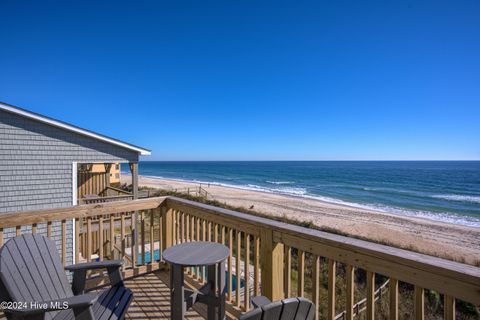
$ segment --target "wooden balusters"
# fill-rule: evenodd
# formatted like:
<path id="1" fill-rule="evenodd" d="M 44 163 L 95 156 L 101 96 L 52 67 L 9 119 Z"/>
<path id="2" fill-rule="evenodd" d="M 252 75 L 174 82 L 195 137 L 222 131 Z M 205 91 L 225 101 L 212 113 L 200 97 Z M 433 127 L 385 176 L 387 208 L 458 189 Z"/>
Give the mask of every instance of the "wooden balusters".
<path id="1" fill-rule="evenodd" d="M 75 245 L 74 244 L 75 255 L 75 259 L 73 262 L 74 264 L 79 263 L 80 259 L 80 220 L 79 218 L 75 218 L 74 223 L 75 232 L 74 237 L 75 237 L 74 241 Z"/>
<path id="2" fill-rule="evenodd" d="M 346 270 L 346 319 L 349 320 L 353 320 L 353 316 L 354 310 L 353 312 L 354 300 L 355 278 L 354 276 L 355 272 L 355 268 L 351 265 L 347 265 Z"/>
<path id="3" fill-rule="evenodd" d="M 398 301 L 399 303 L 398 296 L 398 280 L 393 278 L 390 278 L 389 287 L 389 318 L 392 320 L 398 320 Z"/>
<path id="4" fill-rule="evenodd" d="M 415 286 L 414 291 L 414 301 L 415 319 L 418 320 L 423 320 L 424 318 L 424 291 L 423 287 Z"/>
<path id="5" fill-rule="evenodd" d="M 195 233 L 195 216 L 192 215 L 190 219 L 190 237 L 191 241 L 195 241 L 196 240 Z M 195 272 L 196 269 L 193 267 L 191 268 L 190 269 L 190 274 L 193 276 Z"/>
<path id="6" fill-rule="evenodd" d="M 115 239 L 115 220 L 114 214 L 111 214 L 110 217 L 109 227 L 110 231 L 109 239 L 110 257 L 110 259 L 114 259 L 114 255 L 115 253 L 114 249 Z M 123 255 L 122 258 L 123 260 Z"/>
<path id="7" fill-rule="evenodd" d="M 100 215 L 99 217 L 98 224 L 99 228 L 98 233 L 99 253 L 99 257 L 100 261 L 103 261 L 104 257 L 104 232 L 103 215 Z"/>
<path id="8" fill-rule="evenodd" d="M 228 302 L 232 302 L 232 287 L 233 283 L 232 278 L 232 274 L 233 270 L 232 269 L 233 249 L 233 229 L 229 228 L 228 231 L 228 241 L 229 247 L 228 268 Z"/>
<path id="9" fill-rule="evenodd" d="M 88 216 L 90 217 L 87 217 L 87 231 L 86 229 L 87 237 L 86 253 L 87 257 L 86 258 L 89 263 L 91 261 L 92 251 L 92 229 L 91 225 L 92 221 L 92 217 Z"/>
<path id="10" fill-rule="evenodd" d="M 202 220 L 202 224 L 201 222 L 202 228 L 201 227 L 202 235 L 202 241 L 207 241 L 206 235 L 207 237 L 206 228 L 206 222 L 203 218 Z"/>
<path id="11" fill-rule="evenodd" d="M 330 320 L 335 320 L 335 303 L 336 295 L 335 297 L 336 287 L 335 289 L 336 283 L 336 261 L 332 259 L 328 259 L 328 298 L 327 319 Z"/>
<path id="12" fill-rule="evenodd" d="M 254 238 L 254 295 L 256 296 L 260 295 L 260 238 L 256 235 Z"/>
<path id="13" fill-rule="evenodd" d="M 444 319 L 447 320 L 455 320 L 455 298 L 452 297 L 448 295 L 444 295 Z"/>
<path id="14" fill-rule="evenodd" d="M 202 219 L 201 226 L 202 237 L 202 241 L 206 241 L 206 223 L 205 219 Z M 203 266 L 201 268 L 201 282 L 204 283 L 205 283 L 206 277 L 206 268 L 207 267 Z"/>
<path id="15" fill-rule="evenodd" d="M 150 221 L 149 230 L 150 231 L 149 233 L 150 253 L 150 263 L 156 262 L 155 261 L 155 251 L 154 232 L 154 212 L 153 210 L 149 210 Z"/>
<path id="16" fill-rule="evenodd" d="M 201 224 L 200 218 L 196 217 L 196 240 L 199 241 L 201 240 L 201 232 L 200 228 Z M 201 270 L 200 267 L 196 267 L 196 275 L 195 277 L 197 281 L 200 279 L 200 274 Z"/>
<path id="17" fill-rule="evenodd" d="M 305 252 L 302 250 L 298 250 L 298 279 L 297 290 L 297 294 L 300 298 L 304 296 L 304 287 L 305 279 L 304 281 L 305 265 Z"/>
<path id="18" fill-rule="evenodd" d="M 375 273 L 367 270 L 367 291 L 366 295 L 367 301 L 367 307 L 366 314 L 367 320 L 374 320 L 375 318 Z"/>
<path id="19" fill-rule="evenodd" d="M 132 267 L 135 267 L 137 264 L 137 256 L 138 248 L 137 237 L 135 237 L 137 226 L 137 222 L 135 218 L 136 218 L 137 214 L 133 213 L 130 215 L 131 225 L 132 244 L 131 247 Z M 125 257 L 124 252 L 122 252 L 122 257 Z M 125 242 L 125 238 L 122 238 L 122 241 Z"/>
<path id="20" fill-rule="evenodd" d="M 319 320 L 319 315 L 320 293 L 320 270 L 320 257 L 316 255 L 313 255 L 312 260 L 312 302 L 314 303 L 315 307 L 315 320 Z"/>
<path id="21" fill-rule="evenodd" d="M 145 240 L 145 215 L 144 211 L 141 211 L 140 218 L 141 246 L 141 260 L 143 265 L 147 264 L 146 263 Z"/>
<path id="22" fill-rule="evenodd" d="M 125 255 L 126 243 L 125 220 L 125 214 L 123 211 L 120 215 L 120 243 L 121 255 L 121 259 L 124 259 Z M 134 256 L 134 249 L 132 245 L 131 250 L 132 256 Z M 134 262 L 133 265 L 135 265 Z"/>
<path id="23" fill-rule="evenodd" d="M 214 233 L 213 231 L 214 237 L 214 242 L 218 243 L 218 224 L 216 223 L 214 223 L 213 227 L 214 229 Z"/>
<path id="24" fill-rule="evenodd" d="M 291 256 L 292 248 L 289 246 L 285 245 L 284 250 L 285 250 L 284 257 L 285 262 L 284 269 L 284 281 L 285 297 L 290 297 L 291 291 L 292 291 L 291 286 L 291 267 L 292 269 Z"/>
<path id="25" fill-rule="evenodd" d="M 212 241 L 212 222 L 210 221 L 208 221 L 207 228 L 207 240 L 205 241 Z"/>
<path id="26" fill-rule="evenodd" d="M 235 302 L 237 307 L 240 307 L 240 298 L 241 270 L 241 232 L 237 230 L 236 233 L 236 298 Z"/>
<path id="27" fill-rule="evenodd" d="M 190 217 L 187 213 L 185 216 L 185 240 L 186 242 L 190 242 Z"/>
<path id="28" fill-rule="evenodd" d="M 52 223 L 53 222 L 49 221 L 47 223 L 47 237 L 50 239 L 52 239 Z"/>
<path id="29" fill-rule="evenodd" d="M 66 266 L 67 258 L 67 254 L 66 250 L 67 242 L 66 237 L 67 239 L 66 220 L 62 220 L 61 223 L 61 244 L 62 258 L 62 262 L 63 266 Z"/>
<path id="30" fill-rule="evenodd" d="M 184 212 L 182 212 L 179 214 L 180 228 L 180 241 L 178 242 L 182 243 L 185 242 L 185 216 Z"/>
<path id="31" fill-rule="evenodd" d="M 164 248 L 163 239 L 163 217 L 162 210 L 160 209 L 156 209 L 157 213 L 158 211 L 159 221 L 159 235 L 158 233 L 159 239 L 159 261 L 163 261 L 163 246 Z"/>
<path id="32" fill-rule="evenodd" d="M 245 234 L 245 253 L 244 274 L 245 283 L 244 288 L 244 310 L 248 312 L 250 305 L 250 236 L 247 234 Z"/>
<path id="33" fill-rule="evenodd" d="M 221 242 L 224 246 L 225 244 L 225 239 L 226 241 L 225 237 L 226 237 L 225 233 L 226 229 L 225 226 L 222 225 L 221 230 Z"/>
<path id="34" fill-rule="evenodd" d="M 193 216 L 191 216 L 190 227 L 190 237 L 191 241 L 195 241 L 195 217 Z"/>
<path id="35" fill-rule="evenodd" d="M 175 220 L 176 218 L 176 244 L 180 244 L 181 242 L 181 213 L 178 209 L 176 212 Z"/>

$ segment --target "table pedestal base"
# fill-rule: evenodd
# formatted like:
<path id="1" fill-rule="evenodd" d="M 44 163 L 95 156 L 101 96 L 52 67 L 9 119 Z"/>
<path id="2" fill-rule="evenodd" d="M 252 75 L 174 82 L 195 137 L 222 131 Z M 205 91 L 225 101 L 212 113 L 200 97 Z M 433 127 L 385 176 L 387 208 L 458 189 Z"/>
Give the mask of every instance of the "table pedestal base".
<path id="1" fill-rule="evenodd" d="M 208 315 L 208 320 L 225 320 L 225 265 L 223 260 L 221 263 L 207 266 L 207 283 L 198 290 L 191 290 L 185 289 L 184 282 L 184 267 L 180 265 L 172 265 L 170 271 L 171 295 L 171 320 L 183 320 L 185 316 L 186 311 L 192 307 L 196 303 L 202 303 L 207 305 Z"/>

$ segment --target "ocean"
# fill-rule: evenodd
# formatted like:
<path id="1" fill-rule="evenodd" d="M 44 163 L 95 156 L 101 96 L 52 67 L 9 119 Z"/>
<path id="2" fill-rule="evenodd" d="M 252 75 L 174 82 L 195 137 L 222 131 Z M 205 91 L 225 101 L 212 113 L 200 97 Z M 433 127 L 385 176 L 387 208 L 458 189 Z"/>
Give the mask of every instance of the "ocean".
<path id="1" fill-rule="evenodd" d="M 412 216 L 480 228 L 480 161 L 213 161 L 191 162 L 166 162 L 147 161 L 139 163 L 139 173 L 144 176 L 166 178 L 228 186 L 245 189 L 284 194 L 299 197 L 314 198 L 333 203 L 344 204 L 356 207 L 383 211 L 403 216 Z M 122 166 L 122 172 L 128 172 L 128 166 Z"/>

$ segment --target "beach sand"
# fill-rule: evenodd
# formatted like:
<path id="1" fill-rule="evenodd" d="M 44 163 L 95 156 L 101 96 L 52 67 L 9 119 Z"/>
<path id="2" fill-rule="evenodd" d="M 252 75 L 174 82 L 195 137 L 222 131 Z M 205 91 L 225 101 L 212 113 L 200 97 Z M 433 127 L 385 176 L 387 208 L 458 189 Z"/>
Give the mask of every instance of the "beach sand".
<path id="1" fill-rule="evenodd" d="M 310 221 L 317 226 L 332 228 L 346 234 L 371 240 L 436 256 L 442 257 L 477 265 L 480 261 L 480 228 L 469 227 L 434 221 L 420 218 L 408 217 L 325 202 L 318 200 L 271 193 L 259 191 L 245 190 L 232 187 L 202 184 L 203 188 L 207 190 L 211 199 L 237 207 L 249 208 L 253 206 L 253 210 L 272 216 L 286 217 L 302 221 Z M 138 185 L 168 190 L 191 188 L 199 187 L 199 183 L 193 183 L 168 179 L 151 178 L 140 176 Z M 131 176 L 122 173 L 122 183 L 131 183 Z"/>

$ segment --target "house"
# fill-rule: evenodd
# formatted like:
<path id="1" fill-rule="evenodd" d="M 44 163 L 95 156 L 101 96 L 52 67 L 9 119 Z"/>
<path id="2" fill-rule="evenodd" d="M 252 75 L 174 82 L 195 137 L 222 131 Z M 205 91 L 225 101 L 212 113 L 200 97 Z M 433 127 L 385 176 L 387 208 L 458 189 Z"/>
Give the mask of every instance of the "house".
<path id="1" fill-rule="evenodd" d="M 108 172 L 108 176 L 110 185 L 114 185 L 118 186 L 120 182 L 120 165 L 119 163 L 115 163 L 108 167 L 110 167 L 110 168 Z M 102 164 L 95 163 L 91 166 L 87 168 L 93 173 L 106 173 L 107 168 Z"/>
<path id="2" fill-rule="evenodd" d="M 133 198 L 137 198 L 138 188 L 138 163 L 140 155 L 150 155 L 149 150 L 57 120 L 20 108 L 4 103 L 0 103 L 0 214 L 10 212 L 18 212 L 30 210 L 62 208 L 78 204 L 85 195 L 100 197 L 107 196 L 110 183 L 110 169 L 120 163 L 129 163 L 132 173 Z M 82 168 L 94 166 L 92 165 L 105 167 L 102 173 L 85 173 Z M 69 261 L 74 257 L 72 240 L 70 236 L 68 249 Z M 67 230 L 72 234 L 74 226 L 71 220 L 67 222 Z M 8 238 L 14 234 L 12 230 L 6 230 L 4 236 Z M 58 231 L 58 225 L 53 228 Z"/>

